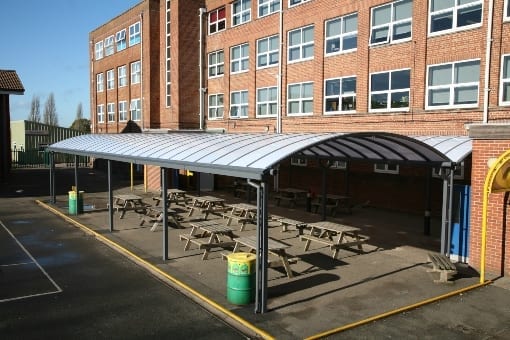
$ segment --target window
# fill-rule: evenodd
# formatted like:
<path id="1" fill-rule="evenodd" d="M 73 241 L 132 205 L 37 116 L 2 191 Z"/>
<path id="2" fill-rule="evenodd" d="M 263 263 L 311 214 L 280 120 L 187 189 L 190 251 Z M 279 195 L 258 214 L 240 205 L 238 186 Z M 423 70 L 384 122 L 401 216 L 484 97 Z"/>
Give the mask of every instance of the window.
<path id="1" fill-rule="evenodd" d="M 442 178 L 444 173 L 444 175 L 448 175 L 451 169 L 447 168 L 433 168 L 432 171 L 432 177 L 438 178 Z M 454 171 L 454 179 L 464 180 L 464 162 L 460 162 L 462 163 L 458 164 Z"/>
<path id="2" fill-rule="evenodd" d="M 102 41 L 95 43 L 95 59 L 98 60 L 103 58 L 103 41 Z"/>
<path id="3" fill-rule="evenodd" d="M 324 104 L 325 106 L 324 111 L 327 113 L 351 112 L 356 110 L 356 76 L 348 77 L 329 79 L 325 80 L 325 93 Z"/>
<path id="4" fill-rule="evenodd" d="M 235 46 L 231 48 L 231 73 L 238 73 L 248 71 L 249 61 L 249 47 L 248 43 L 246 43 L 241 45 Z"/>
<path id="5" fill-rule="evenodd" d="M 403 70 L 375 73 L 371 74 L 370 81 L 370 111 L 400 111 L 409 109 L 410 87 L 410 69 L 405 69 Z"/>
<path id="6" fill-rule="evenodd" d="M 120 101 L 118 105 L 119 119 L 120 123 L 121 122 L 127 121 L 127 101 Z"/>
<path id="7" fill-rule="evenodd" d="M 216 33 L 220 31 L 225 30 L 226 26 L 226 15 L 225 7 L 223 7 L 216 10 L 211 11 L 209 14 L 209 34 L 211 34 Z"/>
<path id="8" fill-rule="evenodd" d="M 235 118 L 248 117 L 248 93 L 247 89 L 242 91 L 237 91 L 231 92 L 230 109 L 230 117 Z"/>
<path id="9" fill-rule="evenodd" d="M 504 10 L 504 21 L 509 21 L 510 19 L 510 0 L 505 0 L 504 7 L 503 12 Z"/>
<path id="10" fill-rule="evenodd" d="M 104 104 L 99 104 L 101 105 L 97 105 L 97 119 L 98 123 L 104 123 Z"/>
<path id="11" fill-rule="evenodd" d="M 251 19 L 251 0 L 237 0 L 232 3 L 232 26 L 236 26 L 250 21 Z"/>
<path id="12" fill-rule="evenodd" d="M 256 113 L 257 117 L 276 116 L 277 112 L 277 101 L 278 91 L 276 86 L 272 87 L 261 88 L 257 89 L 257 109 Z"/>
<path id="13" fill-rule="evenodd" d="M 371 31 L 370 44 L 373 45 L 396 42 L 406 40 L 410 40 L 411 36 L 412 22 L 412 0 L 404 0 L 400 1 L 395 1 L 391 3 L 373 8 L 371 14 Z"/>
<path id="14" fill-rule="evenodd" d="M 104 88 L 104 77 L 103 73 L 98 73 L 96 77 L 96 84 L 97 92 L 103 92 Z"/>
<path id="15" fill-rule="evenodd" d="M 287 110 L 289 115 L 304 114 L 309 114 L 313 113 L 313 82 L 308 82 L 304 83 L 288 84 L 288 95 Z"/>
<path id="16" fill-rule="evenodd" d="M 278 34 L 270 37 L 264 38 L 257 41 L 257 67 L 262 68 L 272 66 L 278 64 L 279 56 L 279 39 Z"/>
<path id="17" fill-rule="evenodd" d="M 224 95 L 222 94 L 212 94 L 214 95 L 209 95 L 208 116 L 209 119 L 216 119 L 223 118 L 224 108 Z"/>
<path id="18" fill-rule="evenodd" d="M 118 68 L 118 86 L 121 87 L 127 86 L 127 76 L 126 65 L 124 65 L 119 67 Z"/>
<path id="19" fill-rule="evenodd" d="M 475 107 L 478 105 L 479 80 L 480 76 L 480 60 L 465 61 L 443 64 L 433 65 L 428 67 L 427 93 L 426 105 L 426 109 Z"/>
<path id="20" fill-rule="evenodd" d="M 502 58 L 501 72 L 500 89 L 500 105 L 510 105 L 510 55 L 503 55 Z"/>
<path id="21" fill-rule="evenodd" d="M 115 88 L 115 74 L 113 69 L 107 71 L 107 90 L 110 90 Z"/>
<path id="22" fill-rule="evenodd" d="M 130 26 L 129 27 L 129 46 L 132 46 L 140 43 L 141 39 L 140 24 L 140 22 L 138 22 Z"/>
<path id="23" fill-rule="evenodd" d="M 114 52 L 114 36 L 112 35 L 105 39 L 104 46 L 105 56 L 108 56 L 113 54 Z"/>
<path id="24" fill-rule="evenodd" d="M 223 50 L 219 50 L 221 51 L 210 52 L 208 56 L 208 60 L 209 78 L 220 76 L 224 75 L 224 54 Z"/>
<path id="25" fill-rule="evenodd" d="M 399 165 L 394 164 L 382 163 L 377 163 L 375 164 L 374 165 L 374 172 L 378 173 L 397 174 L 399 173 Z"/>
<path id="26" fill-rule="evenodd" d="M 126 47 L 126 30 L 124 29 L 122 30 L 117 32 L 115 37 L 116 45 L 117 52 L 125 49 Z"/>
<path id="27" fill-rule="evenodd" d="M 166 107 L 170 107 L 172 101 L 171 70 L 172 72 L 171 63 L 171 5 L 170 0 L 166 0 L 166 24 L 165 55 L 165 99 L 165 103 Z"/>
<path id="28" fill-rule="evenodd" d="M 292 157 L 291 158 L 291 165 L 296 166 L 302 166 L 306 167 L 307 165 L 307 160 L 306 158 Z"/>
<path id="29" fill-rule="evenodd" d="M 358 33 L 357 28 L 357 14 L 353 14 L 327 21 L 326 20 L 325 37 L 326 41 L 325 43 L 326 55 L 331 55 L 343 52 L 356 50 L 357 46 L 357 37 Z"/>
<path id="30" fill-rule="evenodd" d="M 290 31 L 288 41 L 288 61 L 291 62 L 299 61 L 303 60 L 312 59 L 314 54 L 314 25 Z"/>
<path id="31" fill-rule="evenodd" d="M 289 0 L 289 7 L 295 6 L 309 1 L 311 0 Z"/>
<path id="32" fill-rule="evenodd" d="M 258 0 L 258 15 L 259 17 L 263 17 L 279 11 L 280 9 L 280 0 Z"/>
<path id="33" fill-rule="evenodd" d="M 436 33 L 440 34 L 448 32 L 472 28 L 481 26 L 482 20 L 482 0 L 430 0 L 429 19 L 429 34 L 433 35 Z"/>
<path id="34" fill-rule="evenodd" d="M 135 62 L 131 63 L 131 84 L 135 84 L 140 83 L 141 79 L 141 65 L 140 61 Z"/>
<path id="35" fill-rule="evenodd" d="M 107 116 L 108 122 L 114 122 L 115 120 L 115 103 L 108 103 L 107 106 Z"/>
<path id="36" fill-rule="evenodd" d="M 344 170 L 347 169 L 347 162 L 345 161 L 340 161 L 336 160 L 338 161 L 333 161 L 330 166 L 331 170 L 332 169 Z"/>
<path id="37" fill-rule="evenodd" d="M 141 119 L 141 103 L 140 99 L 132 99 L 130 105 L 130 112 L 131 120 L 134 121 L 140 121 Z"/>

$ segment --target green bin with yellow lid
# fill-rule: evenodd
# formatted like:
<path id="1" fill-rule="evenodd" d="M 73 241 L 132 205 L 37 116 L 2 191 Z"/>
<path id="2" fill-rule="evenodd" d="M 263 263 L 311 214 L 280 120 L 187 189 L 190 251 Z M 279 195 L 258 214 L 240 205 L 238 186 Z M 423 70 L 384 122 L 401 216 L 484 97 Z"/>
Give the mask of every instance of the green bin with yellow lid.
<path id="1" fill-rule="evenodd" d="M 228 269 L 227 270 L 227 299 L 231 304 L 242 305 L 248 304 L 255 301 L 255 285 L 256 275 L 255 271 L 256 265 L 256 254 L 241 252 L 239 253 L 233 253 L 227 256 Z"/>

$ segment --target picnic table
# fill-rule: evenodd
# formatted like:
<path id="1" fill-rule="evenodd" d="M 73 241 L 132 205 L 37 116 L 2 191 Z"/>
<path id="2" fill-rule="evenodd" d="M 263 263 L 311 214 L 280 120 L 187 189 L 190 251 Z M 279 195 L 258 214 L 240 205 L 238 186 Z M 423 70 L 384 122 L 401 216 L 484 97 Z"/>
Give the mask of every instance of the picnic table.
<path id="1" fill-rule="evenodd" d="M 353 246 L 357 246 L 358 250 L 362 250 L 362 244 L 368 240 L 368 237 L 361 237 L 359 234 L 360 229 L 356 227 L 341 224 L 327 221 L 321 221 L 323 222 L 307 223 L 310 230 L 309 234 L 305 234 L 300 236 L 301 241 L 306 241 L 304 250 L 307 251 L 312 241 L 323 244 L 328 245 L 333 252 L 333 258 L 337 258 L 338 253 L 341 248 L 347 249 Z"/>
<path id="2" fill-rule="evenodd" d="M 186 193 L 186 191 L 180 189 L 174 188 L 169 188 L 171 189 L 167 189 L 167 201 L 169 206 L 171 203 L 180 204 L 185 204 L 187 200 Z M 162 195 L 160 195 L 152 198 L 152 199 L 156 201 L 155 205 L 158 206 L 162 200 Z"/>
<path id="3" fill-rule="evenodd" d="M 140 214 L 145 214 L 146 210 L 150 205 L 142 201 L 142 197 L 137 195 L 131 194 L 118 194 L 113 196 L 114 200 L 113 204 L 113 208 L 117 210 L 120 214 L 119 218 L 122 219 L 128 210 L 132 210 Z"/>
<path id="4" fill-rule="evenodd" d="M 251 223 L 256 224 L 256 220 L 257 206 L 255 205 L 244 203 L 236 203 L 227 205 L 227 209 L 222 215 L 223 218 L 227 219 L 227 226 L 230 226 L 232 221 L 236 220 L 240 226 L 240 231 L 243 231 L 244 227 L 245 227 L 246 223 Z"/>
<path id="5" fill-rule="evenodd" d="M 295 258 L 290 258 L 285 250 L 291 246 L 269 237 L 268 240 L 268 253 L 278 257 L 278 260 L 274 261 L 269 261 L 269 267 L 279 267 L 283 266 L 285 270 L 286 274 L 288 278 L 293 278 L 293 273 L 290 267 L 290 263 L 294 263 L 298 260 Z M 256 251 L 257 245 L 257 236 L 245 236 L 243 237 L 238 237 L 234 238 L 235 244 L 233 252 L 237 252 L 239 248 L 243 246 L 249 248 L 250 252 Z"/>
<path id="6" fill-rule="evenodd" d="M 286 201 L 288 202 L 290 207 L 294 207 L 298 201 L 305 199 L 306 199 L 308 192 L 308 191 L 300 189 L 292 188 L 280 188 L 277 195 L 274 197 L 276 201 L 277 206 L 279 206 L 281 201 Z"/>
<path id="7" fill-rule="evenodd" d="M 282 232 L 286 232 L 290 226 L 294 227 L 298 231 L 298 235 L 302 235 L 303 233 L 303 229 L 307 227 L 307 223 L 300 221 L 288 218 L 281 218 L 277 220 L 280 224 L 282 227 Z"/>
<path id="8" fill-rule="evenodd" d="M 350 196 L 341 195 L 327 194 L 326 197 L 326 209 L 329 210 L 331 216 L 336 216 L 337 210 L 340 209 L 344 209 L 347 213 L 351 213 L 350 204 Z M 313 212 L 317 213 L 322 210 L 323 199 L 323 195 L 318 195 L 314 201 L 311 204 Z"/>
<path id="9" fill-rule="evenodd" d="M 141 226 L 146 222 L 153 223 L 152 227 L 151 227 L 150 231 L 155 231 L 158 225 L 162 224 L 163 218 L 163 208 L 156 206 L 151 206 L 146 209 L 146 213 L 140 215 L 141 220 L 140 225 Z M 183 228 L 179 221 L 179 217 L 176 211 L 172 209 L 167 208 L 167 215 L 173 224 L 178 228 Z"/>
<path id="10" fill-rule="evenodd" d="M 184 248 L 185 251 L 190 249 L 191 244 L 197 245 L 199 249 L 204 249 L 204 252 L 202 256 L 202 260 L 206 260 L 212 248 L 222 248 L 231 247 L 235 245 L 233 229 L 227 226 L 218 223 L 214 221 L 199 221 L 190 223 L 191 229 L 190 234 L 180 234 L 180 241 L 186 241 Z"/>
<path id="11" fill-rule="evenodd" d="M 225 201 L 224 199 L 212 196 L 190 196 L 190 201 L 185 205 L 189 210 L 188 217 L 192 216 L 195 210 L 199 210 L 204 214 L 203 218 L 205 221 L 210 213 L 219 214 L 224 212 L 229 208 L 225 205 Z"/>

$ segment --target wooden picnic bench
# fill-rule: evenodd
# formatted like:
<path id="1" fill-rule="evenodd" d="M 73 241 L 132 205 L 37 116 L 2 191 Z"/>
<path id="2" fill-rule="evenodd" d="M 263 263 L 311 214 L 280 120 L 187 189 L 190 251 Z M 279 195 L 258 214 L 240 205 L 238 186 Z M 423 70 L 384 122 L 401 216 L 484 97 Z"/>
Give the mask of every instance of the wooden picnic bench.
<path id="1" fill-rule="evenodd" d="M 439 280 L 434 280 L 435 283 L 454 283 L 450 281 L 451 277 L 457 273 L 457 269 L 455 265 L 451 262 L 450 258 L 443 254 L 435 253 L 428 253 L 428 259 L 432 264 L 432 269 L 429 269 L 428 272 L 439 272 Z"/>
<path id="2" fill-rule="evenodd" d="M 278 221 L 282 227 L 282 232 L 285 232 L 289 230 L 288 228 L 291 226 L 298 230 L 298 235 L 303 235 L 303 229 L 307 228 L 307 223 L 287 218 L 280 218 Z"/>
<path id="3" fill-rule="evenodd" d="M 140 227 L 146 222 L 153 224 L 150 231 L 155 231 L 158 226 L 162 224 L 163 218 L 163 209 L 160 207 L 151 207 L 153 206 L 147 208 L 145 214 L 140 214 Z M 178 228 L 183 228 L 179 221 L 179 217 L 176 211 L 172 209 L 167 209 L 167 216 L 169 217 L 169 221 L 173 222 L 174 225 Z"/>
<path id="4" fill-rule="evenodd" d="M 347 213 L 351 214 L 351 209 L 349 203 L 349 198 L 348 196 L 328 194 L 326 200 L 325 204 L 326 210 L 330 215 L 334 217 L 339 209 L 344 209 Z M 321 195 L 314 199 L 311 203 L 313 213 L 317 213 L 321 211 L 323 202 Z"/>
<path id="5" fill-rule="evenodd" d="M 190 223 L 192 228 L 189 234 L 183 234 L 179 235 L 181 241 L 186 241 L 184 248 L 185 251 L 189 249 L 192 244 L 198 245 L 198 249 L 203 249 L 204 251 L 202 256 L 202 260 L 206 260 L 212 248 L 221 248 L 232 247 L 237 243 L 233 240 L 235 236 L 231 228 L 213 221 L 199 221 Z M 221 239 L 223 236 L 227 236 L 228 240 Z M 200 234 L 199 230 L 203 231 Z"/>
<path id="6" fill-rule="evenodd" d="M 122 219 L 127 211 L 134 211 L 140 214 L 146 213 L 146 209 L 151 206 L 150 204 L 143 202 L 142 197 L 137 195 L 129 194 L 118 194 L 113 197 L 114 199 L 112 207 L 114 209 L 118 212 L 120 212 L 119 218 Z"/>
<path id="7" fill-rule="evenodd" d="M 221 214 L 224 219 L 228 219 L 226 225 L 230 226 L 233 220 L 237 221 L 238 225 L 240 225 L 239 231 L 243 231 L 246 224 L 249 223 L 256 224 L 255 218 L 257 207 L 253 205 L 244 203 L 239 203 L 233 204 L 228 205 L 226 210 Z"/>

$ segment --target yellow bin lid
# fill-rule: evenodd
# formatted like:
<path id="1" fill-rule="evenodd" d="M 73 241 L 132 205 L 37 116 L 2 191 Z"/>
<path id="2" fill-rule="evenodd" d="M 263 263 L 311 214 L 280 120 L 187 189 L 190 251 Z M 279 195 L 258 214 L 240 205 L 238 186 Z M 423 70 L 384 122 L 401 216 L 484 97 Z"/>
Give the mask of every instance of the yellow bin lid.
<path id="1" fill-rule="evenodd" d="M 233 253 L 228 255 L 227 258 L 229 262 L 233 262 L 241 264 L 244 263 L 250 263 L 254 261 L 256 261 L 256 255 L 252 253 L 238 252 L 240 253 Z"/>

